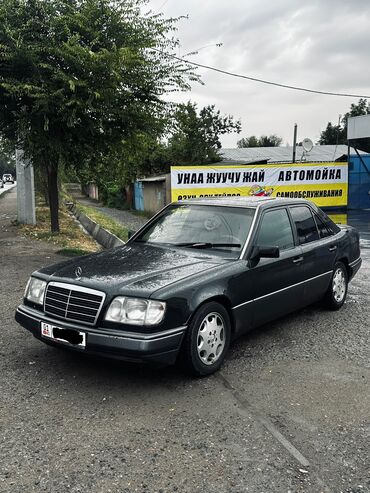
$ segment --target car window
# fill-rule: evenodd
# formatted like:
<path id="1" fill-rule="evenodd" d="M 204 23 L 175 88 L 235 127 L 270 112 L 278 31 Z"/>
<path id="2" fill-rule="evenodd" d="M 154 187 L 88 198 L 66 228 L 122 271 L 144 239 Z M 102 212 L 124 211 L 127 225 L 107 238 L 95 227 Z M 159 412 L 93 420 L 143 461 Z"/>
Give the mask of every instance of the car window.
<path id="1" fill-rule="evenodd" d="M 303 244 L 318 240 L 319 238 L 319 234 L 313 216 L 309 207 L 305 206 L 298 206 L 294 207 L 291 207 L 290 210 L 292 217 L 296 227 L 300 245 Z"/>
<path id="2" fill-rule="evenodd" d="M 328 230 L 331 234 L 335 234 L 339 232 L 341 230 L 340 229 L 320 208 L 318 211 L 320 217 L 326 226 Z"/>
<path id="3" fill-rule="evenodd" d="M 152 223 L 142 231 L 142 232 L 134 241 L 177 246 L 182 247 L 191 246 L 191 242 L 210 244 L 210 249 L 218 248 L 225 252 L 229 252 L 230 256 L 237 258 L 243 246 L 249 232 L 255 211 L 255 209 L 248 208 L 185 204 L 170 206 Z"/>
<path id="4" fill-rule="evenodd" d="M 332 232 L 328 230 L 327 226 L 324 223 L 317 214 L 314 214 L 315 219 L 317 226 L 319 232 L 320 238 L 325 238 L 332 235 Z"/>
<path id="5" fill-rule="evenodd" d="M 278 247 L 282 250 L 285 250 L 294 247 L 294 240 L 290 221 L 286 209 L 277 209 L 265 213 L 262 219 L 259 231 L 257 236 L 256 245 L 261 246 L 274 246 Z"/>

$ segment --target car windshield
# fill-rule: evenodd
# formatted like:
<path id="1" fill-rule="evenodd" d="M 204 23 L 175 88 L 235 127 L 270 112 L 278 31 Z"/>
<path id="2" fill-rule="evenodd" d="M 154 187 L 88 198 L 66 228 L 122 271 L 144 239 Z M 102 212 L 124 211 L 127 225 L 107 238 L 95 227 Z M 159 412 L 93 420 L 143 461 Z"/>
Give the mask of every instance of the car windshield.
<path id="1" fill-rule="evenodd" d="M 227 256 L 237 258 L 244 244 L 251 226 L 254 213 L 254 208 L 243 208 L 205 205 L 183 204 L 170 206 L 152 223 L 145 228 L 134 241 L 173 246 L 177 247 L 210 250 L 217 252 L 227 253 Z"/>

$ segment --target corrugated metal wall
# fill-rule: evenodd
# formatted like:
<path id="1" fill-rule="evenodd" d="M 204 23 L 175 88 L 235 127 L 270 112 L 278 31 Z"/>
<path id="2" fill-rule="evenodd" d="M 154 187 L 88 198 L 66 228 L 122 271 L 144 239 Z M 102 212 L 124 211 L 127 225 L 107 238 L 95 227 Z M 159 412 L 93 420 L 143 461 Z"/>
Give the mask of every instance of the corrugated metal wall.
<path id="1" fill-rule="evenodd" d="M 134 206 L 136 210 L 144 211 L 144 204 L 143 187 L 143 183 L 140 181 L 136 181 L 134 185 Z"/>
<path id="2" fill-rule="evenodd" d="M 348 209 L 370 209 L 370 155 L 365 156 L 361 155 L 361 158 L 356 155 L 351 155 L 349 159 L 349 178 L 348 201 Z"/>

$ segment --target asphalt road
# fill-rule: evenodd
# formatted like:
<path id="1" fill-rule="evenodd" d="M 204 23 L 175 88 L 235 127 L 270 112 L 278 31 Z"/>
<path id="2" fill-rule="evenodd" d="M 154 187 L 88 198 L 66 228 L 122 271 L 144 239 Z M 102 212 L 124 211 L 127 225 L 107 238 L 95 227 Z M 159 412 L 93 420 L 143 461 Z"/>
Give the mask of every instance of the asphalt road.
<path id="1" fill-rule="evenodd" d="M 1 265 L 0 288 L 1 323 L 0 342 L 0 493 L 68 492 L 101 493 L 152 492 L 221 493 L 340 492 L 353 493 L 370 492 L 369 436 L 370 432 L 370 356 L 369 352 L 370 300 L 370 250 L 363 250 L 364 265 L 351 285 L 347 302 L 341 311 L 332 313 L 318 306 L 308 308 L 251 333 L 234 343 L 222 372 L 217 375 L 199 380 L 190 379 L 174 368 L 157 370 L 85 358 L 43 345 L 14 322 L 14 309 L 21 300 L 27 278 L 34 269 L 61 259 L 50 246 L 20 237 L 10 223 L 15 213 L 15 190 L 0 199 L 0 245 Z"/>

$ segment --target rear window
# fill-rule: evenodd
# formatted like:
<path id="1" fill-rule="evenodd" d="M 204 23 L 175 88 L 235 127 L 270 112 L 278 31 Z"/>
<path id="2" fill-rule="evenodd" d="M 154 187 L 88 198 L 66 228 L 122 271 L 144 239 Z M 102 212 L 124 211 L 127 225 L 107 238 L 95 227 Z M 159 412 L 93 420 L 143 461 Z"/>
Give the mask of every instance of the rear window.
<path id="1" fill-rule="evenodd" d="M 320 218 L 323 222 L 330 233 L 331 234 L 335 234 L 339 232 L 340 230 L 339 226 L 336 225 L 320 208 L 318 211 L 318 214 Z"/>
<path id="2" fill-rule="evenodd" d="M 305 206 L 296 206 L 290 208 L 291 215 L 295 224 L 300 244 L 303 244 L 318 240 L 319 239 L 319 235 L 314 218 L 309 207 Z"/>

